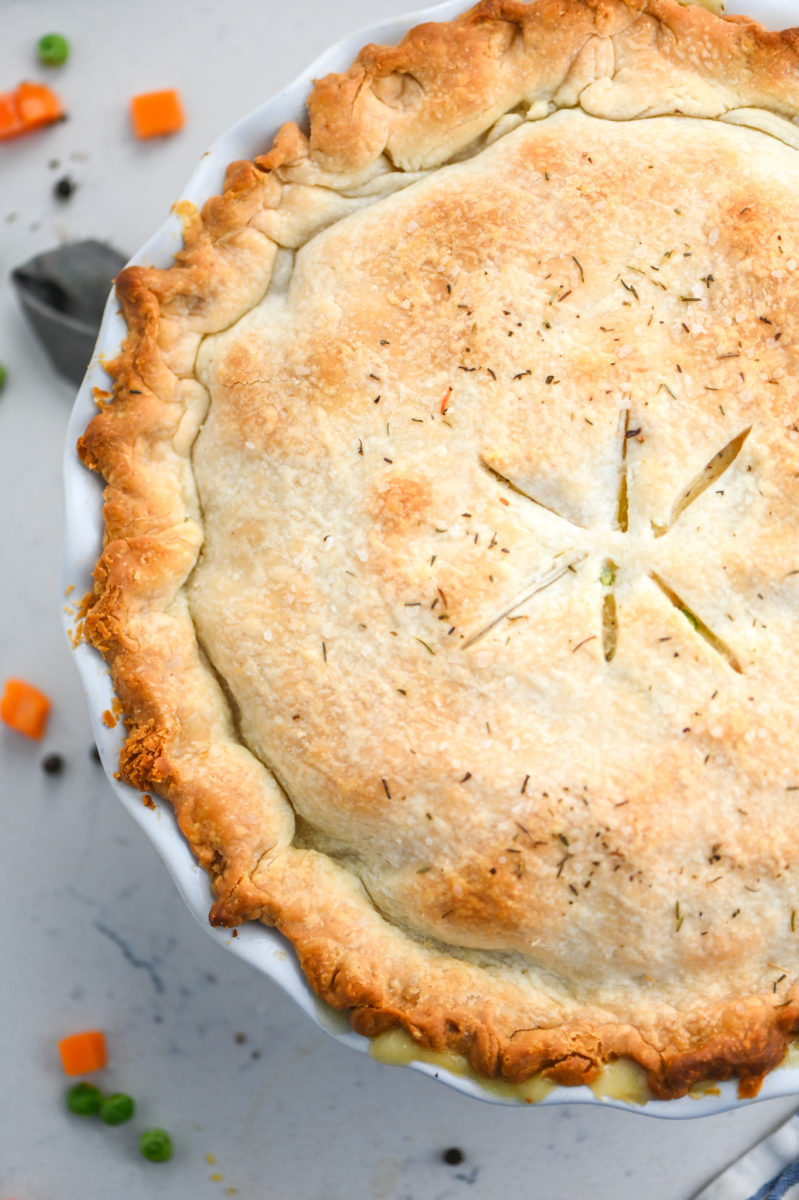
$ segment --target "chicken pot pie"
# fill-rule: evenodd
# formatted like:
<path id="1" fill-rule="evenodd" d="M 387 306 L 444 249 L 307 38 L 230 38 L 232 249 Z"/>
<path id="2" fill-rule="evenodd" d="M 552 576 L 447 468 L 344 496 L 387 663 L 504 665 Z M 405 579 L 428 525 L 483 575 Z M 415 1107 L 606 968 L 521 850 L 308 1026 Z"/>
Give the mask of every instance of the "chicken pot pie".
<path id="1" fill-rule="evenodd" d="M 640 1063 L 652 1096 L 682 1096 L 697 1080 L 738 1077 L 741 1095 L 753 1095 L 799 1028 L 799 825 L 799 372 L 799 30 L 780 33 L 669 0 L 488 0 L 452 22 L 414 28 L 397 47 L 367 46 L 347 72 L 318 80 L 308 101 L 309 129 L 285 125 L 263 157 L 229 166 L 222 194 L 182 213 L 186 245 L 167 270 L 131 266 L 117 280 L 128 335 L 111 371 L 116 388 L 79 443 L 82 460 L 105 477 L 105 543 L 85 609 L 85 637 L 107 658 L 128 729 L 120 770 L 130 785 L 167 798 L 214 891 L 212 922 L 273 924 L 292 942 L 313 989 L 369 1037 L 400 1027 L 423 1049 L 461 1054 L 485 1077 L 579 1085 L 619 1058 Z"/>

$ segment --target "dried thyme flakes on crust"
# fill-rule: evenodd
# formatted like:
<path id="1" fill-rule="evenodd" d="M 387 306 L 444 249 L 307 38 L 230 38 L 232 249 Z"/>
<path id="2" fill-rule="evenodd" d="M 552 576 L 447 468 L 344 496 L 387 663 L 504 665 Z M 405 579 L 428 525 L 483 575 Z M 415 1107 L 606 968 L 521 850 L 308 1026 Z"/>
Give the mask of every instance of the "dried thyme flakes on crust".
<path id="1" fill-rule="evenodd" d="M 799 436 L 795 339 L 799 261 L 798 36 L 665 0 L 510 0 L 482 4 L 450 23 L 420 25 L 396 47 L 366 46 L 349 70 L 317 81 L 309 99 L 310 135 L 284 125 L 266 156 L 229 166 L 224 192 L 197 211 L 184 204 L 185 246 L 170 269 L 128 268 L 117 285 L 129 332 L 113 370 L 115 393 L 79 442 L 83 460 L 106 477 L 105 542 L 85 623 L 86 636 L 107 658 L 129 729 L 120 769 L 132 786 L 167 797 L 214 890 L 213 922 L 274 924 L 293 942 L 312 987 L 370 1037 L 398 1025 L 426 1049 L 463 1054 L 482 1075 L 582 1084 L 619 1057 L 639 1062 L 653 1096 L 682 1096 L 697 1080 L 737 1077 L 746 1096 L 781 1059 L 799 1021 L 795 980 L 798 834 L 785 812 L 796 779 Z"/>

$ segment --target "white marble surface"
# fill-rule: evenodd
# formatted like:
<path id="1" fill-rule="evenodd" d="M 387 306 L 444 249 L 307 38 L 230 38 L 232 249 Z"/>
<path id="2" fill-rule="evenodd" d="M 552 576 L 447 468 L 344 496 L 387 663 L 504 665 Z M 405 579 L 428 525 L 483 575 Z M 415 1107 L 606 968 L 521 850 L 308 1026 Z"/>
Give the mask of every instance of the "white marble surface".
<path id="1" fill-rule="evenodd" d="M 381 1066 L 341 1047 L 314 1028 L 271 983 L 218 947 L 190 917 L 154 850 L 122 809 L 90 754 L 92 739 L 82 690 L 61 630 L 58 576 L 62 521 L 61 454 L 72 389 L 52 372 L 18 310 L 8 279 L 10 268 L 62 240 L 95 235 L 130 253 L 157 228 L 207 144 L 340 36 L 377 19 L 417 8 L 415 0 L 302 0 L 279 5 L 270 0 L 136 0 L 0 0 L 0 90 L 43 73 L 33 58 L 34 41 L 44 32 L 62 30 L 74 44 L 69 65 L 47 76 L 68 103 L 70 121 L 24 140 L 0 145 L 0 359 L 10 370 L 0 406 L 0 679 L 17 674 L 42 686 L 54 700 L 46 739 L 36 745 L 0 727 L 0 829 L 3 869 L 0 944 L 0 1200 L 216 1197 L 232 1194 L 254 1200 L 434 1200 L 532 1195 L 601 1200 L 685 1200 L 725 1164 L 791 1112 L 795 1100 L 770 1101 L 699 1121 L 667 1122 L 593 1106 L 514 1110 L 474 1102 L 412 1072 Z M 176 1153 L 170 1165 L 154 1166 L 137 1157 L 132 1129 L 79 1121 L 64 1111 L 56 1041 L 71 1030 L 97 1026 L 107 1033 L 112 1061 L 101 1082 L 132 1092 L 140 1104 L 135 1126 L 164 1125 L 174 1136 Z M 183 94 L 189 121 L 180 136 L 151 144 L 135 144 L 127 130 L 126 99 L 136 92 L 175 85 Z M 68 173 L 78 186 L 68 204 L 53 199 L 52 183 Z M 64 774 L 47 777 L 38 764 L 51 750 L 65 756 Z M 440 1152 L 451 1145 L 464 1149 L 461 1166 L 444 1165 Z"/>

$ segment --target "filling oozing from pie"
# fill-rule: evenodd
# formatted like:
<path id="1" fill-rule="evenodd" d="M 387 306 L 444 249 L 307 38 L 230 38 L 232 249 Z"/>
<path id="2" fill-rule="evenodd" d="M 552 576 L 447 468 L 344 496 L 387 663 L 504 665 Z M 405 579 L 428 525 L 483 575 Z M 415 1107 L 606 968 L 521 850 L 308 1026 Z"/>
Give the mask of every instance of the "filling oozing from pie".
<path id="1" fill-rule="evenodd" d="M 612 122 L 569 110 L 513 128 L 482 150 L 355 210 L 296 249 L 283 249 L 265 299 L 229 329 L 203 341 L 196 370 L 212 401 L 193 453 L 206 539 L 188 590 L 198 638 L 231 697 L 243 741 L 274 773 L 296 812 L 296 843 L 348 866 L 381 913 L 408 933 L 500 971 L 511 964 L 566 997 L 622 1005 L 630 981 L 671 1004 L 729 994 L 781 989 L 797 932 L 795 805 L 798 801 L 799 414 L 795 341 L 799 271 L 799 156 L 760 131 L 679 116 Z"/>

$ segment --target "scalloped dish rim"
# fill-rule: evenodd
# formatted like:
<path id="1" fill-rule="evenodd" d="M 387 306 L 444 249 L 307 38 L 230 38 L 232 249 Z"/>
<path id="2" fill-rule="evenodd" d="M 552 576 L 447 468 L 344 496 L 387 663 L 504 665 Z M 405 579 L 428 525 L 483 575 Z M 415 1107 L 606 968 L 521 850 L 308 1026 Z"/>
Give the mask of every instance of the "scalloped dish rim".
<path id="1" fill-rule="evenodd" d="M 206 917 L 213 897 L 205 874 L 193 859 L 167 802 L 155 796 L 143 804 L 141 792 L 113 777 L 124 737 L 120 723 L 112 724 L 107 714 L 114 711 L 115 697 L 108 669 L 98 652 L 74 637 L 79 601 L 91 588 L 92 571 L 102 543 L 102 482 L 79 463 L 74 446 L 95 411 L 94 389 L 108 392 L 109 380 L 102 361 L 115 355 L 125 329 L 112 292 L 107 302 L 95 350 L 68 422 L 64 456 L 65 530 L 62 566 L 62 594 L 71 597 L 62 617 L 86 695 L 96 742 L 111 788 L 162 857 L 190 912 L 211 938 L 275 982 L 316 1025 L 339 1042 L 363 1053 L 370 1053 L 372 1042 L 349 1028 L 345 1019 L 317 998 L 304 978 L 290 943 L 274 929 L 252 923 L 235 931 L 211 927 Z M 293 81 L 221 135 L 204 155 L 182 192 L 182 199 L 198 203 L 218 191 L 227 162 L 251 156 L 262 150 L 267 139 L 284 121 L 300 117 L 311 80 L 325 72 L 345 68 L 364 44 L 371 41 L 393 42 L 420 21 L 450 18 L 465 7 L 464 0 L 448 0 L 370 25 L 340 39 L 304 69 Z M 761 1101 L 799 1093 L 799 1067 L 780 1067 L 769 1073 L 756 1099 L 739 1100 L 735 1080 L 701 1088 L 683 1098 L 636 1103 L 609 1094 L 601 1085 L 597 1088 L 556 1086 L 534 1102 L 468 1073 L 459 1074 L 438 1062 L 403 1054 L 397 1060 L 476 1100 L 505 1105 L 600 1104 L 652 1116 L 683 1120 L 717 1113 Z M 174 213 L 131 259 L 131 263 L 168 264 L 181 243 L 181 224 Z M 769 7 L 769 0 L 752 0 L 744 6 L 751 16 Z M 387 1061 L 378 1051 L 371 1056 Z"/>

